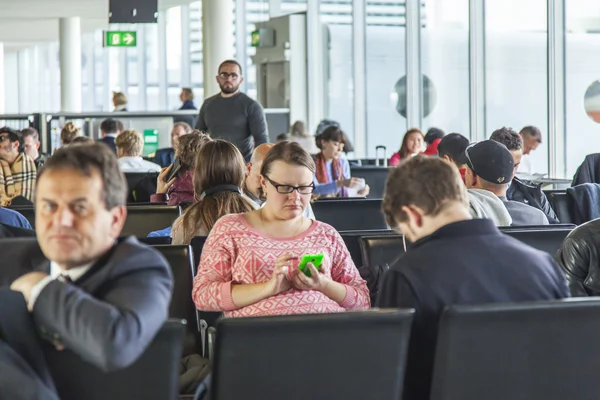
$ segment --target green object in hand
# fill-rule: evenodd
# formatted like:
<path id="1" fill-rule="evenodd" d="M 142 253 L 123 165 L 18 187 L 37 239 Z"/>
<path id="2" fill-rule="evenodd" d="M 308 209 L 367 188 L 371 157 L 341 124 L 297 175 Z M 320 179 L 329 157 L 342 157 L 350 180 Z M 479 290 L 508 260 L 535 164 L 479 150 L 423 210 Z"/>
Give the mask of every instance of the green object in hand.
<path id="1" fill-rule="evenodd" d="M 312 263 L 317 270 L 319 270 L 323 260 L 325 254 L 313 254 L 311 255 L 303 255 L 299 264 L 298 267 L 307 277 L 311 277 L 311 272 L 307 264 Z"/>

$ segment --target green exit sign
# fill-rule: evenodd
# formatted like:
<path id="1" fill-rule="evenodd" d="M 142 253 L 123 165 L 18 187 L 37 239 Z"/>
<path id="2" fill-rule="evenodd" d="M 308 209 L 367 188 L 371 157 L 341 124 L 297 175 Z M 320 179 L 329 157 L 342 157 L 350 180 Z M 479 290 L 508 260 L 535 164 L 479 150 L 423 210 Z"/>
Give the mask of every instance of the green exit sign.
<path id="1" fill-rule="evenodd" d="M 104 42 L 104 47 L 136 47 L 137 41 L 137 33 L 134 31 L 105 31 Z"/>

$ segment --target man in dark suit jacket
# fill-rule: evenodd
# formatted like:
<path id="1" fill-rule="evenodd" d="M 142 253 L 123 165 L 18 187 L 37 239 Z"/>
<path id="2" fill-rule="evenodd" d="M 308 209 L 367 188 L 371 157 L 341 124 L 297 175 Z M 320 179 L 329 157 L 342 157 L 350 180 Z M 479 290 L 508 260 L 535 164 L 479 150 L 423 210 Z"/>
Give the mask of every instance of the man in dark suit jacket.
<path id="1" fill-rule="evenodd" d="M 60 148 L 47 163 L 39 178 L 36 193 L 36 231 L 39 244 L 31 241 L 6 252 L 3 258 L 11 262 L 14 276 L 22 275 L 11 284 L 11 289 L 23 294 L 35 326 L 44 340 L 41 345 L 49 366 L 60 365 L 62 360 L 73 360 L 74 356 L 104 371 L 110 371 L 126 367 L 136 361 L 150 343 L 167 318 L 173 281 L 166 260 L 154 250 L 141 244 L 134 238 L 117 239 L 125 222 L 127 186 L 123 176 L 119 171 L 116 156 L 100 143 Z M 49 367 L 60 398 L 73 398 L 69 394 L 73 381 L 73 372 Z M 0 386 L 12 384 L 0 378 Z M 3 266 L 5 278 L 10 274 Z"/>
<path id="2" fill-rule="evenodd" d="M 116 150 L 115 139 L 123 128 L 122 124 L 117 120 L 110 118 L 108 118 L 101 123 L 100 128 L 102 134 L 102 138 L 98 141 L 107 145 L 116 155 Z"/>

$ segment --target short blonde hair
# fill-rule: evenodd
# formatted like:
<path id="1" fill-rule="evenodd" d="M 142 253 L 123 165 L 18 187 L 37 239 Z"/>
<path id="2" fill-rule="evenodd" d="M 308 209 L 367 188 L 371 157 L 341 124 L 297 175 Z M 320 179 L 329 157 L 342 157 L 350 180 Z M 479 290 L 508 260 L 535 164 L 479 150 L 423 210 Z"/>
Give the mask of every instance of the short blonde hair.
<path id="1" fill-rule="evenodd" d="M 121 92 L 113 92 L 113 102 L 115 106 L 126 105 L 127 103 L 127 98 L 125 94 Z"/>
<path id="2" fill-rule="evenodd" d="M 143 150 L 144 144 L 144 138 L 138 131 L 134 130 L 125 130 L 116 137 L 115 142 L 116 147 L 122 150 L 125 156 L 130 156 L 135 157 L 141 155 Z"/>

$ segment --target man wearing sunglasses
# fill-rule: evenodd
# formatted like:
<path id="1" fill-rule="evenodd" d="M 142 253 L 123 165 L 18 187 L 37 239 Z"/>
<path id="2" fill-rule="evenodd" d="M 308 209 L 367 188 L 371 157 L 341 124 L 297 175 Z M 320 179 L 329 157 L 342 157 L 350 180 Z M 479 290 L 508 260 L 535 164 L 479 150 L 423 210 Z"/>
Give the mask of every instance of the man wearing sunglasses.
<path id="1" fill-rule="evenodd" d="M 22 204 L 27 204 L 33 201 L 37 171 L 35 161 L 23 152 L 23 139 L 17 132 L 7 127 L 0 128 L 0 206 L 7 206 L 15 202 Z"/>
<path id="2" fill-rule="evenodd" d="M 221 139 L 229 141 L 237 146 L 247 162 L 249 163 L 254 147 L 268 142 L 268 132 L 264 111 L 259 103 L 240 91 L 240 86 L 244 80 L 242 76 L 242 68 L 236 60 L 225 60 L 219 67 L 216 79 L 220 88 L 220 93 L 206 99 L 201 107 L 196 125 L 196 129 L 209 133 L 213 139 Z"/>

